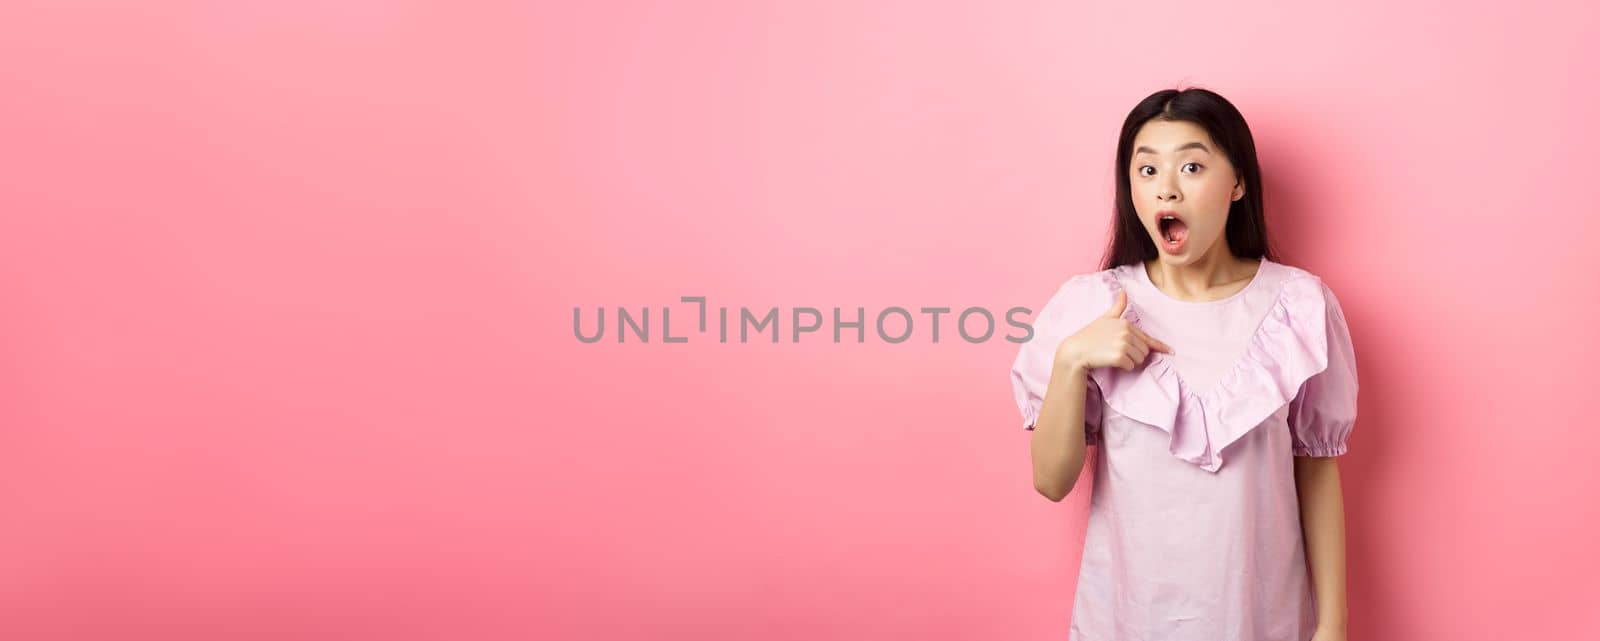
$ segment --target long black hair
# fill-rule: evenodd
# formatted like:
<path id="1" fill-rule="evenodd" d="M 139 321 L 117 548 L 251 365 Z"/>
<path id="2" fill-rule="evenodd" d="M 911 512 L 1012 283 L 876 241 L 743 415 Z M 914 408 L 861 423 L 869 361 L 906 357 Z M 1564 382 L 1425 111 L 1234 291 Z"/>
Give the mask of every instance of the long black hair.
<path id="1" fill-rule="evenodd" d="M 1263 190 L 1254 141 L 1245 119 L 1235 106 L 1220 95 L 1207 89 L 1193 87 L 1158 91 L 1139 102 L 1127 116 L 1121 130 L 1116 154 L 1115 195 L 1111 240 L 1102 259 L 1102 270 L 1157 259 L 1159 250 L 1140 222 L 1132 199 L 1129 169 L 1136 135 L 1147 122 L 1154 120 L 1191 122 L 1204 129 L 1229 160 L 1246 187 L 1244 197 L 1231 203 L 1224 231 L 1227 242 L 1234 255 L 1241 258 L 1262 258 L 1278 261 L 1269 243 L 1263 206 Z"/>

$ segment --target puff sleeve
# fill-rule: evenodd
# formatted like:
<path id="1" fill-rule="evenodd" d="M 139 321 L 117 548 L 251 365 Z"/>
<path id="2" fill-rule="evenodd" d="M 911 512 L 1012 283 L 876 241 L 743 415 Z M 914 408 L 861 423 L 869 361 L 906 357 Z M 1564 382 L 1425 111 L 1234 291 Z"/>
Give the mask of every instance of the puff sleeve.
<path id="1" fill-rule="evenodd" d="M 1354 350 L 1342 309 L 1332 290 L 1323 284 L 1328 363 L 1326 369 L 1307 379 L 1289 405 L 1288 423 L 1291 430 L 1293 456 L 1337 457 L 1347 452 L 1347 442 L 1357 416 L 1358 378 Z"/>
<path id="2" fill-rule="evenodd" d="M 1033 430 L 1053 369 L 1055 350 L 1061 341 L 1089 324 L 1108 309 L 1113 300 L 1113 295 L 1108 286 L 1094 274 L 1080 274 L 1070 278 L 1057 289 L 1034 319 L 1032 337 L 1021 345 L 1010 374 L 1014 397 L 1022 416 L 1024 430 Z M 1086 444 L 1097 445 L 1103 411 L 1103 399 L 1096 383 L 1090 378 L 1087 383 L 1084 417 Z"/>

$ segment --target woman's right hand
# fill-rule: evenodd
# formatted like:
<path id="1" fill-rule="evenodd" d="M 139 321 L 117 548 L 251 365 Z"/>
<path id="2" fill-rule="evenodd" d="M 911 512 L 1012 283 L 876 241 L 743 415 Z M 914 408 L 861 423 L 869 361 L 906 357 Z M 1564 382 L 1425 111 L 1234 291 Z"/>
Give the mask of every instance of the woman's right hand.
<path id="1" fill-rule="evenodd" d="M 1115 367 L 1125 370 L 1132 370 L 1143 362 L 1151 350 L 1172 354 L 1171 348 L 1146 334 L 1130 322 L 1120 317 L 1127 305 L 1127 293 L 1119 289 L 1113 305 L 1104 314 L 1076 333 L 1062 340 L 1056 350 L 1055 359 L 1057 366 L 1078 367 L 1086 371 L 1099 367 Z"/>

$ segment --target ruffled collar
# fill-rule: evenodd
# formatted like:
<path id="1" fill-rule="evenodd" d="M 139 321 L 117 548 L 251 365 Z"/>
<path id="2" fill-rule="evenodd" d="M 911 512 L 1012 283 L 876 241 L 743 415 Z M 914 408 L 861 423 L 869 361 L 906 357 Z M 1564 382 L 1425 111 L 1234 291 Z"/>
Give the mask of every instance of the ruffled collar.
<path id="1" fill-rule="evenodd" d="M 1108 407 L 1129 418 L 1161 429 L 1169 434 L 1169 452 L 1177 458 L 1214 473 L 1222 467 L 1224 450 L 1293 399 L 1304 382 L 1328 367 L 1325 305 L 1320 280 L 1309 272 L 1263 259 L 1255 279 L 1235 296 L 1264 291 L 1275 297 L 1254 331 L 1241 357 L 1209 388 L 1198 392 L 1179 375 L 1168 354 L 1152 351 L 1142 367 L 1127 371 L 1117 368 L 1096 368 L 1090 371 Z M 1097 272 L 1113 295 L 1137 278 L 1147 278 L 1142 263 Z M 1144 330 L 1138 305 L 1131 294 L 1122 317 Z"/>

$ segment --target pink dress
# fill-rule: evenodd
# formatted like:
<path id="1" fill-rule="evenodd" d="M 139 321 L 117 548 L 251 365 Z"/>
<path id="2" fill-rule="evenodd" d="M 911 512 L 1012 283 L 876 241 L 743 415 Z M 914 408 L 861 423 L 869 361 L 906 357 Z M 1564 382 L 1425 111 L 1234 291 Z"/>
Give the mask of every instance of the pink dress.
<path id="1" fill-rule="evenodd" d="M 1315 597 L 1304 551 L 1292 457 L 1343 455 L 1356 417 L 1357 379 L 1354 354 L 1342 311 L 1331 290 L 1310 272 L 1264 259 L 1253 280 L 1241 291 L 1218 301 L 1185 302 L 1156 289 L 1141 263 L 1072 277 L 1056 291 L 1034 321 L 1035 336 L 1021 347 L 1010 376 L 1026 429 L 1032 430 L 1050 375 L 1055 346 L 1109 309 L 1119 288 L 1129 295 L 1123 317 L 1173 348 L 1173 356 L 1154 351 L 1133 371 L 1102 367 L 1091 370 L 1085 415 L 1085 440 L 1100 451 L 1090 459 L 1093 479 L 1084 553 L 1071 621 L 1069 641 L 1304 641 L 1312 637 L 1317 619 Z"/>

